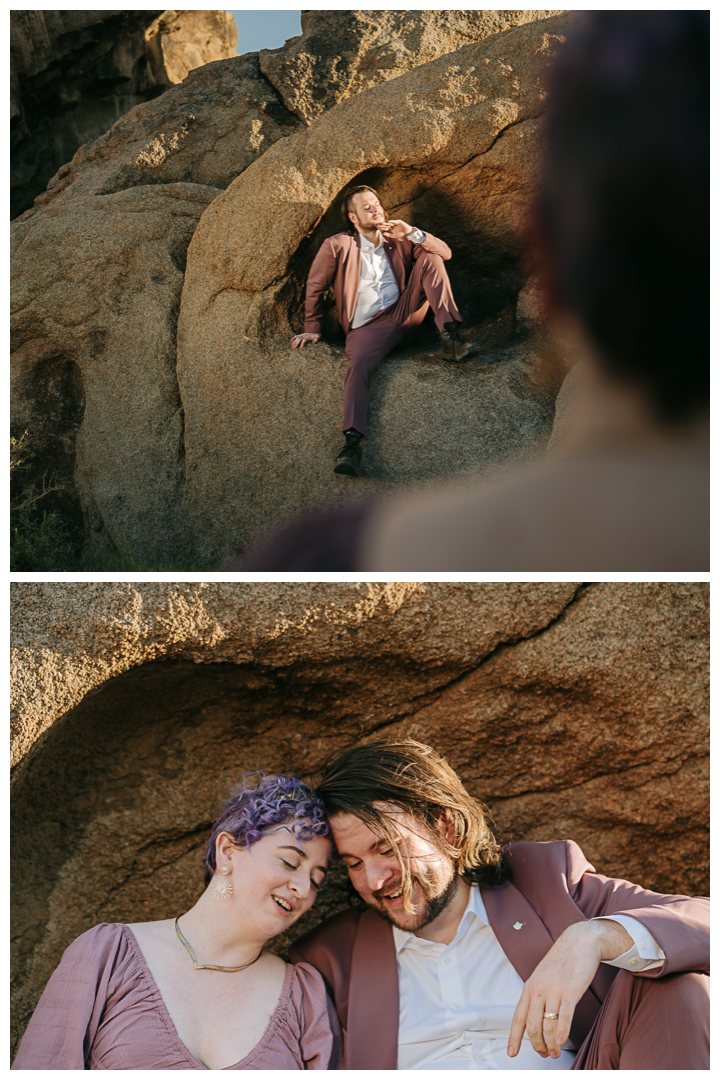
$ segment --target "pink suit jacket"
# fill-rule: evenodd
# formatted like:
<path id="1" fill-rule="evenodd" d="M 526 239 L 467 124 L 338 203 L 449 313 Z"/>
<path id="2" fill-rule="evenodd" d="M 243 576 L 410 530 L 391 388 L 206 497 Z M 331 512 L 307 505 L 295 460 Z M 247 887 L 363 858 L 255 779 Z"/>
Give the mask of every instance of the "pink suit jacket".
<path id="1" fill-rule="evenodd" d="M 645 926 L 667 955 L 663 966 L 638 977 L 655 978 L 682 970 L 709 973 L 709 900 L 699 897 L 666 896 L 645 890 L 628 882 L 598 875 L 574 841 L 511 844 L 503 852 L 512 879 L 498 886 L 480 886 L 490 924 L 510 962 L 525 982 L 567 926 L 601 915 L 629 914 Z M 290 950 L 293 962 L 307 961 L 322 972 L 346 1033 L 345 1052 L 347 1069 L 397 1069 L 399 1002 L 397 963 L 391 926 L 371 909 L 361 912 L 344 910 L 298 940 Z M 590 1030 L 618 969 L 601 964 L 593 981 L 576 1008 L 570 1035 L 578 1048 Z"/>
<path id="2" fill-rule="evenodd" d="M 323 296 L 329 285 L 333 285 L 340 323 L 345 333 L 349 332 L 359 292 L 361 267 L 360 236 L 355 230 L 333 235 L 324 241 L 312 264 L 307 283 L 305 333 L 320 333 L 323 316 Z M 385 251 L 401 294 L 405 290 L 414 260 L 422 250 L 439 255 L 446 261 L 451 258 L 451 250 L 444 242 L 426 233 L 422 244 L 416 245 L 407 239 L 385 240 Z"/>

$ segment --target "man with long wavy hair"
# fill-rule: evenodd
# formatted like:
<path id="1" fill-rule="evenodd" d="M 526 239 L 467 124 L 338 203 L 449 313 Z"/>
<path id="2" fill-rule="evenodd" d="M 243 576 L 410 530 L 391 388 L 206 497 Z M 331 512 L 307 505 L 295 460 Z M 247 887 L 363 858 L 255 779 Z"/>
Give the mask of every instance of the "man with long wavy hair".
<path id="1" fill-rule="evenodd" d="M 708 905 L 705 898 L 665 896 L 598 874 L 573 841 L 511 844 L 501 849 L 489 827 L 487 811 L 466 790 L 450 766 L 431 748 L 411 740 L 382 740 L 339 752 L 324 764 L 316 791 L 325 804 L 338 850 L 362 908 L 341 912 L 294 944 L 294 959 L 310 961 L 324 976 L 346 1032 L 348 1069 L 607 1068 L 709 1068 L 708 947 Z"/>

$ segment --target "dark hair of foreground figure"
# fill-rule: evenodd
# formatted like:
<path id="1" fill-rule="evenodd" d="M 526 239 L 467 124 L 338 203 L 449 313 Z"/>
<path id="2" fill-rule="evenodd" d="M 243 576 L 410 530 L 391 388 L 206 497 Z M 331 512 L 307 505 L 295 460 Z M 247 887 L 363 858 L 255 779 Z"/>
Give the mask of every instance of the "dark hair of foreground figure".
<path id="1" fill-rule="evenodd" d="M 561 48 L 551 68 L 542 181 L 535 213 L 543 274 L 551 300 L 577 315 L 606 367 L 616 377 L 639 384 L 649 395 L 660 420 L 684 419 L 707 405 L 709 332 L 709 11 L 622 11 L 593 12 Z"/>

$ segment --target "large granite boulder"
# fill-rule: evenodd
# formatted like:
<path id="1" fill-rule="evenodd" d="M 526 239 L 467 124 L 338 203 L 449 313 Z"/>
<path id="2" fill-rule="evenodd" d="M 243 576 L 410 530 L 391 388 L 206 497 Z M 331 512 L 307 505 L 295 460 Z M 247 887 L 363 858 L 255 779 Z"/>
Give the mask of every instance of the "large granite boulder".
<path id="1" fill-rule="evenodd" d="M 330 469 L 339 426 L 344 355 L 332 342 L 292 352 L 288 338 L 302 329 L 304 284 L 310 264 L 324 238 L 343 228 L 339 208 L 346 187 L 366 181 L 380 192 L 390 213 L 443 237 L 456 252 L 448 270 L 466 322 L 483 328 L 512 314 L 527 274 L 522 261 L 523 215 L 534 190 L 544 67 L 570 18 L 562 16 L 522 26 L 463 48 L 340 103 L 295 137 L 277 143 L 210 205 L 191 243 L 178 327 L 178 378 L 186 415 L 184 500 L 196 550 L 206 559 L 220 555 L 231 541 L 240 546 L 275 516 L 294 510 L 303 502 L 338 500 L 359 486 L 336 477 Z M 552 399 L 534 392 L 528 374 L 532 367 L 526 341 L 508 349 L 508 337 L 499 351 L 487 346 L 482 362 L 449 367 L 437 358 L 437 348 L 400 353 L 383 365 L 371 388 L 367 466 L 377 488 L 411 479 L 438 480 L 463 472 L 496 471 L 499 465 L 542 452 L 552 421 Z"/>
<path id="2" fill-rule="evenodd" d="M 462 47 L 518 25 L 560 14 L 556 10 L 407 11 L 302 11 L 302 35 L 276 50 L 260 50 L 260 64 L 264 73 L 281 94 L 286 107 L 309 124 L 329 108 L 353 95 Z"/>
<path id="3" fill-rule="evenodd" d="M 226 584 L 16 584 L 12 586 L 13 938 L 14 1039 L 22 1029 L 61 952 L 76 935 L 98 922 L 165 918 L 187 909 L 202 890 L 201 859 L 208 832 L 228 787 L 252 770 L 312 772 L 326 753 L 381 733 L 416 737 L 443 752 L 473 794 L 490 805 L 502 841 L 574 838 L 602 873 L 623 876 L 655 890 L 695 894 L 708 890 L 708 585 L 680 583 L 564 583 Z M 340 867 L 296 934 L 323 915 L 347 905 L 345 881 Z"/>
<path id="4" fill-rule="evenodd" d="M 238 33 L 231 13 L 218 11 L 186 12 L 162 11 L 10 11 L 11 75 L 11 218 L 28 209 L 60 167 L 70 161 L 79 146 L 107 131 L 124 113 L 185 78 L 189 70 L 203 63 L 235 55 Z"/>
<path id="5" fill-rule="evenodd" d="M 12 297 L 12 419 L 16 431 L 30 430 L 39 477 L 49 471 L 57 489 L 47 500 L 93 548 L 182 557 L 189 547 L 178 512 L 183 482 L 183 413 L 176 376 L 176 329 L 189 240 L 206 205 L 270 143 L 300 128 L 300 121 L 287 112 L 259 71 L 256 53 L 197 68 L 179 85 L 131 111 L 100 138 L 82 147 L 31 209 L 13 224 Z"/>
<path id="6" fill-rule="evenodd" d="M 391 356 L 375 383 L 371 404 L 374 441 L 366 456 L 370 489 L 437 479 L 472 470 L 489 472 L 542 451 L 552 423 L 553 395 L 533 386 L 534 352 L 527 335 L 516 336 L 515 304 L 528 273 L 522 262 L 521 230 L 524 210 L 533 190 L 542 99 L 538 81 L 569 16 L 521 25 L 387 81 L 333 107 L 307 129 L 261 72 L 256 54 L 206 64 L 155 100 L 138 106 L 61 168 L 35 206 L 14 225 L 13 420 L 18 432 L 29 428 L 39 478 L 50 472 L 58 491 L 49 497 L 84 537 L 87 551 L 132 552 L 140 559 L 216 561 L 246 542 L 276 516 L 313 502 L 347 498 L 358 489 L 330 472 L 339 423 L 344 360 L 337 336 L 314 350 L 292 353 L 287 336 L 299 327 L 306 270 L 323 237 L 341 227 L 337 205 L 344 186 L 360 178 L 380 189 L 393 213 L 415 219 L 448 240 L 455 252 L 450 272 L 459 302 L 483 351 L 483 363 L 450 367 L 438 360 L 431 333 L 420 347 Z M 191 252 L 191 273 L 184 283 L 185 254 L 200 212 L 223 189 L 228 189 Z M 444 39 L 420 19 L 422 34 L 438 51 L 457 42 L 448 29 Z M 337 25 L 360 23 L 363 13 L 333 13 Z M 334 61 L 328 54 L 316 82 L 328 82 Z M 484 19 L 474 25 L 478 34 L 495 26 Z"/>

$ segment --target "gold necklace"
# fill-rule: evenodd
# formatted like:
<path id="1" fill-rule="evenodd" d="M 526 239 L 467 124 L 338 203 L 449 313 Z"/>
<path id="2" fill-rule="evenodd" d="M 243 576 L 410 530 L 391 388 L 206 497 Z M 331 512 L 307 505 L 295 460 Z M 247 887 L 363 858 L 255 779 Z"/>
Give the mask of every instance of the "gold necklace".
<path id="1" fill-rule="evenodd" d="M 175 921 L 175 926 L 176 932 L 180 940 L 187 950 L 193 961 L 195 970 L 206 969 L 228 972 L 236 972 L 244 970 L 259 960 L 263 950 L 252 960 L 245 964 L 237 967 L 226 967 L 210 964 L 199 964 L 196 956 L 190 944 L 181 931 L 179 927 L 179 915 Z"/>

